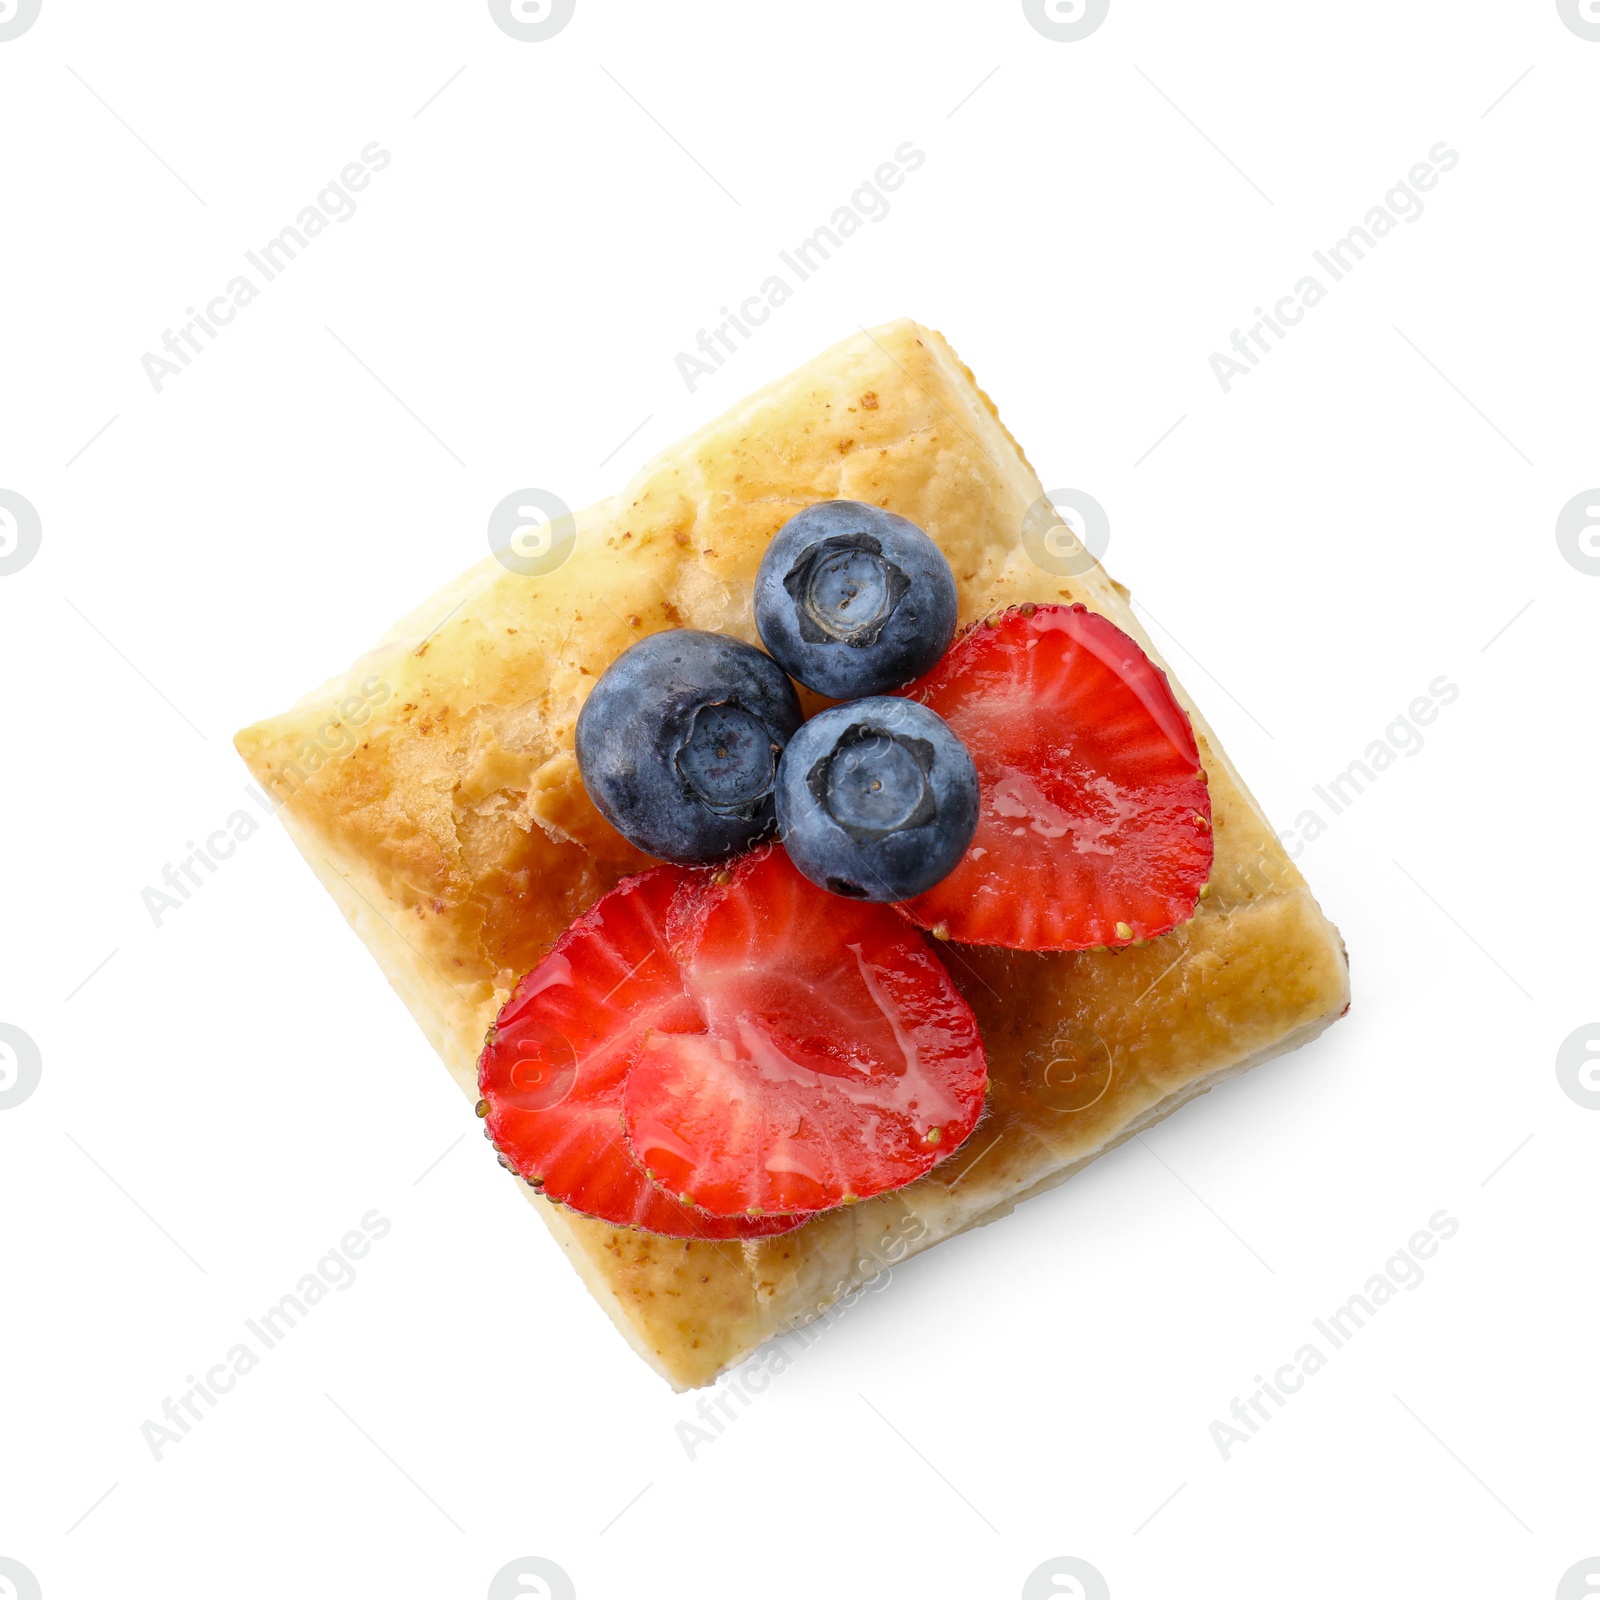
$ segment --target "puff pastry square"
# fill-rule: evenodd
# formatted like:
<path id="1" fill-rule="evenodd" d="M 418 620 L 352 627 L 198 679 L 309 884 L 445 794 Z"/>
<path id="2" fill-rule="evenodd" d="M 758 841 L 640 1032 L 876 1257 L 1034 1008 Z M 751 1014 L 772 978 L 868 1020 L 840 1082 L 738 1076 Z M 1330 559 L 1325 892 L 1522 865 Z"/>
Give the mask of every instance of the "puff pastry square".
<path id="1" fill-rule="evenodd" d="M 1131 634 L 1159 661 L 1120 588 L 1096 565 L 1069 579 L 1041 570 L 1022 546 L 1023 521 L 1043 488 L 991 403 L 941 335 L 905 320 L 847 339 L 643 467 L 621 494 L 578 514 L 574 553 L 545 576 L 518 576 L 490 556 L 400 623 L 371 653 L 288 711 L 240 732 L 235 743 L 257 779 L 279 799 L 286 828 L 471 1101 L 483 1037 L 515 982 L 602 892 L 649 863 L 601 819 L 583 790 L 572 749 L 577 712 L 606 664 L 645 632 L 687 624 L 753 641 L 752 583 L 767 540 L 805 504 L 837 496 L 877 503 L 913 520 L 940 544 L 957 575 L 963 624 L 1017 602 L 1081 601 Z M 792 1234 L 753 1244 L 671 1240 L 611 1227 L 556 1207 L 513 1178 L 631 1345 L 677 1389 L 706 1384 L 773 1335 L 801 1324 L 892 1262 L 999 1217 L 1229 1076 L 1311 1039 L 1348 1007 L 1344 946 L 1177 678 L 1172 684 L 1191 714 L 1213 794 L 1216 859 L 1211 891 L 1191 923 L 1143 948 L 1053 956 L 941 947 L 983 1028 L 993 1083 L 989 1112 L 965 1147 L 909 1189 L 819 1217 Z"/>

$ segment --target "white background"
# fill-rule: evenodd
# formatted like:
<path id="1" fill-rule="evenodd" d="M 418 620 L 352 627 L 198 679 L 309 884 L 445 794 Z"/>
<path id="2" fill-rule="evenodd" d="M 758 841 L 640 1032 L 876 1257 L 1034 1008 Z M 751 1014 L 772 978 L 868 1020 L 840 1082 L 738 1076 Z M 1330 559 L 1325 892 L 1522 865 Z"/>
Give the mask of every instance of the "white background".
<path id="1" fill-rule="evenodd" d="M 1082 43 L 1043 38 L 1019 5 L 590 1 L 547 43 L 514 42 L 484 5 L 51 1 L 0 53 L 0 483 L 38 508 L 42 550 L 0 584 L 7 846 L 1 1019 L 38 1042 L 42 1083 L 0 1119 L 0 1547 L 53 1600 L 74 1596 L 480 1596 L 513 1557 L 558 1562 L 581 1598 L 1015 1595 L 1049 1557 L 1091 1561 L 1115 1597 L 1545 1596 L 1600 1544 L 1596 1472 L 1594 1184 L 1600 1120 L 1559 1086 L 1558 1045 L 1595 1016 L 1592 643 L 1600 581 L 1561 557 L 1557 513 L 1597 481 L 1595 123 L 1600 54 L 1545 1 L 1321 6 L 1121 0 Z M 273 821 L 157 928 L 140 892 L 247 801 L 230 733 L 318 683 L 484 550 L 489 509 L 528 484 L 580 505 L 618 487 L 649 454 L 859 326 L 909 313 L 947 332 L 1049 484 L 1089 491 L 1112 518 L 1109 560 L 1277 825 L 1285 829 L 1441 674 L 1460 695 L 1299 858 L 1351 950 L 1356 1005 L 1322 1041 L 1212 1095 L 1011 1218 L 896 1270 L 691 1461 L 674 1428 L 695 1413 L 627 1350 L 475 1134 L 471 1110 Z M 909 139 L 927 156 L 892 202 L 693 395 L 673 360 Z M 335 1292 L 158 1463 L 140 1429 L 374 1207 L 393 1227 Z M 374 139 L 393 161 L 315 243 L 158 395 L 140 362 Z M 1442 1208 L 1460 1231 L 1285 1408 L 1225 1462 L 1208 1430 Z M 1444 140 L 1460 164 L 1228 395 L 1207 361 Z"/>

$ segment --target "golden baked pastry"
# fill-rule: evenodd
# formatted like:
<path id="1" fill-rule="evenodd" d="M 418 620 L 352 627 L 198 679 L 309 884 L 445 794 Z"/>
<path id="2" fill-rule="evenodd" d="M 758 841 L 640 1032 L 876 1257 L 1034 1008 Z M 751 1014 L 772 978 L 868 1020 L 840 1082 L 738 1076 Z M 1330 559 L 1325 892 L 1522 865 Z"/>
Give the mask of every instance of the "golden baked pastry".
<path id="1" fill-rule="evenodd" d="M 1081 601 L 1129 632 L 1160 662 L 1120 588 L 1094 563 L 1076 578 L 1045 571 L 1024 550 L 1022 526 L 1043 488 L 990 402 L 941 335 L 905 320 L 848 339 L 647 464 L 621 494 L 578 514 L 571 557 L 546 575 L 518 576 L 491 555 L 401 622 L 378 647 L 291 710 L 240 732 L 235 742 L 257 779 L 277 797 L 286 827 L 472 1102 L 483 1038 L 516 981 L 605 890 L 649 863 L 602 819 L 585 793 L 572 748 L 582 701 L 609 662 L 644 633 L 680 625 L 723 631 L 759 644 L 752 621 L 752 581 L 767 541 L 801 507 L 831 497 L 873 502 L 911 519 L 941 545 L 957 578 L 963 625 L 1013 603 Z M 820 1216 L 790 1234 L 752 1243 L 688 1241 L 615 1228 L 553 1205 L 514 1178 L 630 1343 L 676 1388 L 706 1384 L 774 1334 L 805 1322 L 889 1263 L 1000 1216 L 1227 1077 L 1311 1039 L 1348 1007 L 1344 947 L 1188 695 L 1172 680 L 1195 728 L 1213 799 L 1216 857 L 1210 889 L 1192 922 L 1140 948 L 1051 955 L 939 946 L 983 1028 L 992 1082 L 989 1111 L 965 1146 L 909 1188 Z"/>

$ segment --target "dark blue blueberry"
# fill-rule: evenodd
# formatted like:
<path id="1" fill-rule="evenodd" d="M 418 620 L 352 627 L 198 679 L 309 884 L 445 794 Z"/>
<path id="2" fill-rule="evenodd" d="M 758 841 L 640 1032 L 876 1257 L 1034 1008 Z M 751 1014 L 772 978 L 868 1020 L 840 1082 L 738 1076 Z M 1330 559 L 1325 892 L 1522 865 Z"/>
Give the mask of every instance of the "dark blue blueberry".
<path id="1" fill-rule="evenodd" d="M 585 787 L 599 810 L 632 844 L 655 857 L 682 863 L 717 861 L 744 850 L 774 830 L 774 784 L 780 754 L 802 719 L 793 685 L 772 658 L 740 640 L 699 630 L 679 629 L 654 634 L 633 645 L 607 668 L 582 708 L 576 728 L 577 759 Z"/>
<path id="2" fill-rule="evenodd" d="M 806 722 L 788 744 L 778 768 L 777 813 L 780 836 L 797 869 L 819 886 L 851 898 L 888 902 L 908 899 L 933 887 L 957 865 L 971 841 L 978 821 L 979 787 L 975 766 L 965 746 L 938 714 L 914 701 L 878 696 L 832 707 Z"/>
<path id="3" fill-rule="evenodd" d="M 949 563 L 933 541 L 913 523 L 880 508 L 838 499 L 812 505 L 787 522 L 768 546 L 756 578 L 754 607 L 757 627 L 765 646 L 791 676 L 822 695 L 846 700 L 877 694 L 906 685 L 936 665 L 950 644 L 957 622 L 957 591 Z"/>

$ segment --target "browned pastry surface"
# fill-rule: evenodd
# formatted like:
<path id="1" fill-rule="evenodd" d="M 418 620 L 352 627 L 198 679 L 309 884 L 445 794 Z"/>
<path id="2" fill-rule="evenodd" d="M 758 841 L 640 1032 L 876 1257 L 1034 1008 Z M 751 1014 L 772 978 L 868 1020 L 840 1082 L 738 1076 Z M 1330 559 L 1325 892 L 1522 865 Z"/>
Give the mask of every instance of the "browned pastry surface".
<path id="1" fill-rule="evenodd" d="M 515 981 L 604 890 L 649 863 L 600 819 L 581 785 L 572 748 L 576 714 L 606 664 L 644 633 L 687 624 L 757 640 L 751 615 L 753 576 L 769 538 L 803 505 L 836 496 L 879 503 L 924 527 L 953 564 L 964 624 L 1006 604 L 1082 600 L 1154 650 L 1117 587 L 1097 565 L 1072 579 L 1042 571 L 1022 548 L 1021 526 L 1043 488 L 988 400 L 940 334 L 902 321 L 847 340 L 648 464 L 619 496 L 579 513 L 572 557 L 547 576 L 519 577 L 491 556 L 398 625 L 382 645 L 291 710 L 239 733 L 236 744 L 258 779 L 282 801 L 285 824 L 469 1097 L 476 1098 L 476 1061 L 486 1031 Z M 583 1219 L 523 1189 L 630 1342 L 676 1387 L 704 1384 L 775 1332 L 807 1319 L 886 1263 L 999 1215 L 1226 1076 L 1311 1038 L 1348 1005 L 1343 946 L 1177 679 L 1172 680 L 1194 721 L 1213 796 L 1217 859 L 1210 892 L 1192 923 L 1140 949 L 1052 956 L 940 947 L 983 1027 L 993 1083 L 990 1109 L 967 1145 L 911 1188 L 816 1219 L 791 1235 L 752 1244 L 668 1240 Z"/>

